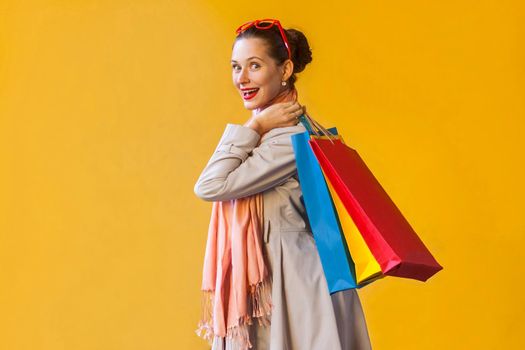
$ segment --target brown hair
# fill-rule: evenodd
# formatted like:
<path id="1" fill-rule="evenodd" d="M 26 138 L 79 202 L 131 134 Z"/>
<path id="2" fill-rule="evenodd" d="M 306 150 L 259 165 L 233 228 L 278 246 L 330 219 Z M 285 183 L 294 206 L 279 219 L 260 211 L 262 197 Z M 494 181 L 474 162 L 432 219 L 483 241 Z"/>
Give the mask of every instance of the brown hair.
<path id="1" fill-rule="evenodd" d="M 263 39 L 266 44 L 268 55 L 274 59 L 278 65 L 282 65 L 288 57 L 288 52 L 282 38 L 278 27 L 275 25 L 268 29 L 259 29 L 253 26 L 236 36 L 233 46 L 239 40 L 245 38 L 258 38 Z M 301 31 L 292 28 L 287 30 L 283 28 L 289 44 L 291 53 L 291 59 L 293 63 L 293 72 L 289 79 L 289 87 L 293 88 L 297 79 L 296 74 L 304 70 L 305 66 L 312 61 L 312 53 L 306 37 Z"/>

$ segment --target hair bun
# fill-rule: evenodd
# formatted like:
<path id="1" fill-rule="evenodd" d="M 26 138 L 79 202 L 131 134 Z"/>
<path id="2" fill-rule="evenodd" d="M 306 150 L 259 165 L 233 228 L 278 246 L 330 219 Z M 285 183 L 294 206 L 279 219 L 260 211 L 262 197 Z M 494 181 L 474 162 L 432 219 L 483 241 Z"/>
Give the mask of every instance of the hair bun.
<path id="1" fill-rule="evenodd" d="M 290 29 L 286 29 L 286 35 L 291 47 L 292 51 L 292 60 L 294 64 L 294 72 L 298 73 L 304 70 L 306 65 L 312 61 L 312 52 L 306 37 L 301 31 L 292 28 Z"/>

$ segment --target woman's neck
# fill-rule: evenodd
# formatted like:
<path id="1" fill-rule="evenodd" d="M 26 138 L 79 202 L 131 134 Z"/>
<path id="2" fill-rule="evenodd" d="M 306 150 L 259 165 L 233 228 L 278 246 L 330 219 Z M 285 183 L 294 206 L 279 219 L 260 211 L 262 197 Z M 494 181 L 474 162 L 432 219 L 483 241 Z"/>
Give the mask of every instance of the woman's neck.
<path id="1" fill-rule="evenodd" d="M 268 107 L 272 105 L 277 103 L 295 100 L 297 100 L 297 91 L 294 86 L 293 88 L 286 87 L 282 90 L 271 100 L 267 104 L 252 111 L 252 115 L 256 115 L 258 114 Z"/>

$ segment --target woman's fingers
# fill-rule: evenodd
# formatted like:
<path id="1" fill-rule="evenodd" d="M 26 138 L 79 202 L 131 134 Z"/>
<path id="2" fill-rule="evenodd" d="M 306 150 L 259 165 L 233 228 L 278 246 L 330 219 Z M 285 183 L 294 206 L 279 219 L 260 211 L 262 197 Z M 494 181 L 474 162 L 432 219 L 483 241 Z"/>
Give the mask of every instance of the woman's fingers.
<path id="1" fill-rule="evenodd" d="M 282 126 L 293 126 L 299 124 L 299 118 L 305 111 L 305 107 L 300 105 L 297 101 L 289 101 L 287 102 L 280 102 L 281 106 L 280 110 L 281 118 L 282 118 L 280 123 L 278 122 L 276 126 L 277 128 L 279 124 Z"/>
<path id="2" fill-rule="evenodd" d="M 300 104 L 296 101 L 289 101 L 284 103 L 284 109 L 288 111 L 291 110 L 295 109 L 300 107 Z"/>
<path id="3" fill-rule="evenodd" d="M 295 111 L 296 112 L 291 113 L 291 115 L 290 119 L 293 124 L 294 125 L 296 125 L 300 122 L 299 117 L 304 114 L 303 112 L 303 108 L 301 108 Z"/>
<path id="4" fill-rule="evenodd" d="M 285 111 L 289 113 L 294 113 L 298 111 L 302 111 L 303 110 L 303 106 L 302 106 L 297 102 L 291 102 L 293 103 L 289 105 L 284 107 Z"/>

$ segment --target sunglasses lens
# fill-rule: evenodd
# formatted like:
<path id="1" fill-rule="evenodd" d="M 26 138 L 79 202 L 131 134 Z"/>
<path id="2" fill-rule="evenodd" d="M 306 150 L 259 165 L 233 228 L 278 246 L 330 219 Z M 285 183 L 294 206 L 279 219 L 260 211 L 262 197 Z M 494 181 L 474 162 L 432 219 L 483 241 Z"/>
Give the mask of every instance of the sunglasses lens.
<path id="1" fill-rule="evenodd" d="M 273 26 L 274 22 L 275 21 L 262 21 L 257 24 L 257 26 L 258 28 L 263 29 L 267 29 Z"/>
<path id="2" fill-rule="evenodd" d="M 249 24 L 245 24 L 241 26 L 237 29 L 237 32 L 241 32 L 245 30 L 253 24 L 251 23 L 247 23 Z"/>
<path id="3" fill-rule="evenodd" d="M 259 20 L 248 22 L 240 26 L 236 31 L 238 34 L 244 31 L 250 27 L 254 25 L 255 25 L 256 28 L 261 29 L 267 29 L 271 28 L 274 24 L 278 23 L 278 20 L 267 19 L 265 20 Z"/>

